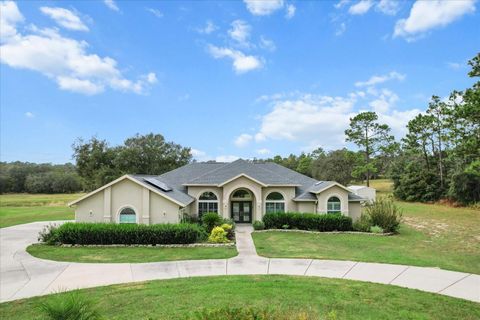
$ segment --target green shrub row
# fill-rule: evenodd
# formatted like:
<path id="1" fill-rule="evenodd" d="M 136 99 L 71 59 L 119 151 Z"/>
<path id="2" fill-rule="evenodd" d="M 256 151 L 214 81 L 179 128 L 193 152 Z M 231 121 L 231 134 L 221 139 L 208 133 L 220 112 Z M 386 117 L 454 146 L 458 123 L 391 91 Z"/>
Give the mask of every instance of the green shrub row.
<path id="1" fill-rule="evenodd" d="M 66 223 L 58 227 L 49 229 L 40 234 L 41 240 L 50 244 L 55 243 L 78 245 L 104 245 L 119 244 L 132 245 L 137 244 L 144 245 L 167 244 L 189 244 L 205 240 L 208 236 L 204 229 L 200 225 L 183 223 L 177 224 L 161 224 L 149 225 L 101 223 Z"/>
<path id="2" fill-rule="evenodd" d="M 263 220 L 266 229 L 293 229 L 317 231 L 352 231 L 352 218 L 338 214 L 322 214 L 304 213 L 288 212 L 286 213 L 268 213 L 264 215 Z"/>

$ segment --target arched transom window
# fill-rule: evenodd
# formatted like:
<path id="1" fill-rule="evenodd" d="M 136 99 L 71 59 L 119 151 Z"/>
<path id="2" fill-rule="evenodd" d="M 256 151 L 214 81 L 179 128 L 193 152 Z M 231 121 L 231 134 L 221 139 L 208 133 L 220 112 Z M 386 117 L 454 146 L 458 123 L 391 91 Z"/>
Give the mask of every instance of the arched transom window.
<path id="1" fill-rule="evenodd" d="M 239 189 L 233 193 L 231 197 L 232 199 L 241 200 L 251 200 L 252 198 L 252 196 L 250 192 L 246 190 L 243 189 Z"/>
<path id="2" fill-rule="evenodd" d="M 331 197 L 330 197 L 327 202 L 327 213 L 340 213 L 341 211 L 341 202 L 339 198 L 335 196 Z"/>
<path id="3" fill-rule="evenodd" d="M 198 201 L 198 213 L 199 217 L 202 217 L 202 215 L 208 212 L 213 212 L 218 213 L 218 199 L 216 195 L 212 192 L 208 191 L 201 194 Z"/>
<path id="4" fill-rule="evenodd" d="M 271 192 L 271 193 L 267 195 L 265 205 L 266 205 L 265 209 L 266 213 L 279 212 L 285 212 L 285 200 L 282 194 L 278 192 Z"/>
<path id="5" fill-rule="evenodd" d="M 135 210 L 129 207 L 125 207 L 120 211 L 119 218 L 119 223 L 136 223 L 136 215 Z"/>

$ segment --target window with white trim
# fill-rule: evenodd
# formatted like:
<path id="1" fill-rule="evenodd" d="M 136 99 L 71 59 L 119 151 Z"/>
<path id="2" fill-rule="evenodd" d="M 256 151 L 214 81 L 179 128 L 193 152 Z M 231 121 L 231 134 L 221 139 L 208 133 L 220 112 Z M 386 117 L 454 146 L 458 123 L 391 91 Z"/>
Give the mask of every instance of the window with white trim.
<path id="1" fill-rule="evenodd" d="M 268 213 L 281 212 L 285 212 L 285 200 L 282 194 L 278 192 L 271 192 L 271 193 L 267 195 L 265 205 L 265 212 Z"/>
<path id="2" fill-rule="evenodd" d="M 341 213 L 341 202 L 339 198 L 335 196 L 331 197 L 330 197 L 327 202 L 327 213 Z"/>
<path id="3" fill-rule="evenodd" d="M 133 223 L 133 224 L 137 222 L 136 219 L 136 215 L 135 210 L 129 207 L 125 207 L 120 211 L 119 218 L 119 223 Z"/>
<path id="4" fill-rule="evenodd" d="M 198 214 L 200 218 L 201 218 L 204 213 L 213 212 L 218 213 L 218 199 L 216 195 L 212 192 L 208 191 L 201 194 L 198 201 Z"/>

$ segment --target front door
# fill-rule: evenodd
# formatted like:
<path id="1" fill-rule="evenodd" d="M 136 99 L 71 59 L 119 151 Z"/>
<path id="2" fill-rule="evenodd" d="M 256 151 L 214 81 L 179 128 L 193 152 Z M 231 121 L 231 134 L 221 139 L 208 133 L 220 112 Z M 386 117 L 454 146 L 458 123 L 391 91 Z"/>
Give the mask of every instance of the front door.
<path id="1" fill-rule="evenodd" d="M 233 219 L 235 223 L 251 223 L 252 217 L 252 202 L 248 201 L 232 201 L 231 203 L 231 207 L 232 219 Z"/>

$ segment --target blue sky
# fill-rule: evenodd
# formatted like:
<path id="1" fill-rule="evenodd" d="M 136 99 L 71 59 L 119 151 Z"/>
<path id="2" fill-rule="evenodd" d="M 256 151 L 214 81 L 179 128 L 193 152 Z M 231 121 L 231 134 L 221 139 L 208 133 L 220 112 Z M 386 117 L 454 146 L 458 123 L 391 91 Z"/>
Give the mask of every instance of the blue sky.
<path id="1" fill-rule="evenodd" d="M 426 108 L 430 95 L 446 96 L 454 89 L 464 89 L 474 82 L 466 76 L 468 69 L 466 62 L 479 51 L 480 35 L 478 5 L 475 1 L 426 1 L 422 2 L 368 1 L 314 1 L 263 1 L 182 2 L 166 1 L 37 1 L 1 2 L 0 94 L 1 110 L 1 160 L 63 163 L 71 160 L 71 145 L 77 137 L 89 138 L 94 135 L 107 140 L 114 145 L 137 133 L 160 133 L 170 140 L 192 148 L 197 159 L 231 160 L 237 157 L 258 158 L 308 151 L 320 146 L 328 150 L 345 146 L 343 133 L 352 115 L 364 110 L 374 110 L 400 139 L 407 121 Z"/>

